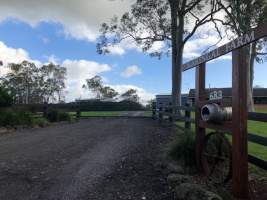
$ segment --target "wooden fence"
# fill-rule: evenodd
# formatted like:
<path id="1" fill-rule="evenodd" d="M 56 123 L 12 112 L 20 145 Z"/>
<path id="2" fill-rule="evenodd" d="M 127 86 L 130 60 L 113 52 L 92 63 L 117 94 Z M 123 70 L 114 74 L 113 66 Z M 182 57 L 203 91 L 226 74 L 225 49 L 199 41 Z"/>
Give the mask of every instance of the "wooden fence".
<path id="1" fill-rule="evenodd" d="M 168 122 L 177 127 L 184 130 L 185 129 L 191 129 L 192 127 L 191 123 L 195 123 L 195 118 L 193 117 L 195 113 L 195 108 L 191 107 L 187 104 L 186 106 L 180 106 L 176 107 L 177 112 L 181 112 L 182 116 L 176 116 L 174 120 L 172 118 L 172 107 L 160 107 L 159 106 L 158 111 L 154 106 L 152 111 L 153 115 L 153 118 L 158 120 L 161 122 Z M 262 169 L 267 171 L 267 161 L 250 154 L 248 154 L 248 161 L 252 164 L 253 164 Z M 265 137 L 259 136 L 254 133 L 248 133 L 247 137 L 249 141 L 267 147 L 267 137 Z M 267 122 L 267 114 L 263 113 L 250 112 L 249 114 L 248 112 L 248 120 L 256 121 L 261 122 Z M 174 122 L 183 122 L 185 126 L 182 126 Z M 209 128 L 217 130 L 216 126 L 214 127 Z M 228 134 L 232 134 L 231 133 L 230 129 L 229 132 L 225 132 Z M 221 128 L 218 129 L 221 130 Z"/>

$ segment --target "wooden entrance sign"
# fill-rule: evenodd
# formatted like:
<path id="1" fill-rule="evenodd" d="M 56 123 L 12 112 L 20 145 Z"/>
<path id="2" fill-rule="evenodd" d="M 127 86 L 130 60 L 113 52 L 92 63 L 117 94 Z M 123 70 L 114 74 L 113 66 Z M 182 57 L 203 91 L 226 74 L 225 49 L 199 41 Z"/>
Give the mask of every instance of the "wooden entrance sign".
<path id="1" fill-rule="evenodd" d="M 232 133 L 232 179 L 233 185 L 232 185 L 234 196 L 238 198 L 245 199 L 249 199 L 248 188 L 248 162 L 247 139 L 247 120 L 248 118 L 247 105 L 248 69 L 245 57 L 248 55 L 246 46 L 255 41 L 267 36 L 267 24 L 263 24 L 250 32 L 208 53 L 186 63 L 182 66 L 183 72 L 192 68 L 196 68 L 196 92 L 195 96 L 196 100 L 196 105 L 195 109 L 196 115 L 196 157 L 199 170 L 201 167 L 201 153 L 203 146 L 205 134 L 205 129 L 209 128 L 221 131 L 227 131 Z M 206 99 L 207 96 L 205 88 L 205 72 L 206 62 L 224 55 L 231 52 L 232 52 L 232 102 L 227 102 L 223 99 L 216 98 L 212 100 Z M 200 112 L 201 107 L 209 103 L 216 103 L 223 107 L 232 106 L 232 120 L 228 122 L 224 122 L 219 124 L 205 122 L 201 119 Z"/>

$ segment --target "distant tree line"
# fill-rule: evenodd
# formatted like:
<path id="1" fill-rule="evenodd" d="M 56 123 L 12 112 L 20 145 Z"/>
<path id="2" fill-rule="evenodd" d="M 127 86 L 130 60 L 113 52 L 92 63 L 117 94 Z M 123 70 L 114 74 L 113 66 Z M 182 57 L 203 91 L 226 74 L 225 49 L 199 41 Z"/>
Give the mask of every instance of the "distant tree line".
<path id="1" fill-rule="evenodd" d="M 0 79 L 1 94 L 6 96 L 8 95 L 12 97 L 12 103 L 17 104 L 34 104 L 47 103 L 52 101 L 56 101 L 60 102 L 64 99 L 63 90 L 65 89 L 65 85 L 66 73 L 67 73 L 66 68 L 51 63 L 40 66 L 42 67 L 37 67 L 35 63 L 27 61 L 22 61 L 24 62 L 18 64 L 12 63 L 8 64 L 9 72 L 5 76 Z"/>
<path id="2" fill-rule="evenodd" d="M 87 89 L 91 91 L 96 95 L 96 99 L 102 100 L 105 99 L 111 99 L 125 101 L 139 102 L 140 99 L 137 93 L 137 91 L 138 90 L 130 88 L 125 92 L 121 94 L 119 94 L 116 90 L 109 86 L 106 86 L 104 85 L 101 77 L 97 75 L 89 79 L 86 79 L 86 84 L 84 85 L 83 86 L 84 89 Z"/>

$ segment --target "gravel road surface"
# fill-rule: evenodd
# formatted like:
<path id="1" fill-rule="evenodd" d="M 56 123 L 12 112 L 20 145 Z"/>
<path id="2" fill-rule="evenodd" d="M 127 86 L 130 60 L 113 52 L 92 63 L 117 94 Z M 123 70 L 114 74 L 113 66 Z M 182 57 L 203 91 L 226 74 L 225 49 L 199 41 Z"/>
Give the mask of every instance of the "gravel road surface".
<path id="1" fill-rule="evenodd" d="M 70 124 L 61 124 L 55 125 L 45 128 L 29 129 L 21 130 L 11 134 L 0 136 L 0 200 L 33 200 L 37 199 L 44 200 L 113 200 L 125 199 L 156 200 L 173 199 L 172 194 L 167 185 L 164 177 L 159 170 L 155 169 L 155 163 L 159 161 L 163 146 L 170 140 L 170 131 L 159 127 L 156 122 L 150 119 L 126 118 L 107 118 L 109 119 L 96 118 L 80 120 L 79 122 Z"/>

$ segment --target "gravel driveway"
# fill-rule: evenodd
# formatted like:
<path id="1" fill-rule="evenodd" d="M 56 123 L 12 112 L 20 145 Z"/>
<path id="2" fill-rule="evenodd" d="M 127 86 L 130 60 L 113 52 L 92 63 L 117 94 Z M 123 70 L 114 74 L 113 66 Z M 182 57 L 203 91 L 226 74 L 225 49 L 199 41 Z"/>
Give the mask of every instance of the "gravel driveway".
<path id="1" fill-rule="evenodd" d="M 154 167 L 155 163 L 159 161 L 162 148 L 170 139 L 170 131 L 159 127 L 156 122 L 149 119 L 136 119 L 122 118 L 111 118 L 103 119 L 99 118 L 85 119 L 73 124 L 60 124 L 41 129 L 27 129 L 16 132 L 12 134 L 6 135 L 0 137 L 0 200 L 30 200 L 34 199 L 51 200 L 57 200 L 61 199 L 72 200 L 110 200 L 127 199 L 156 200 L 173 199 L 172 195 L 161 172 Z"/>

